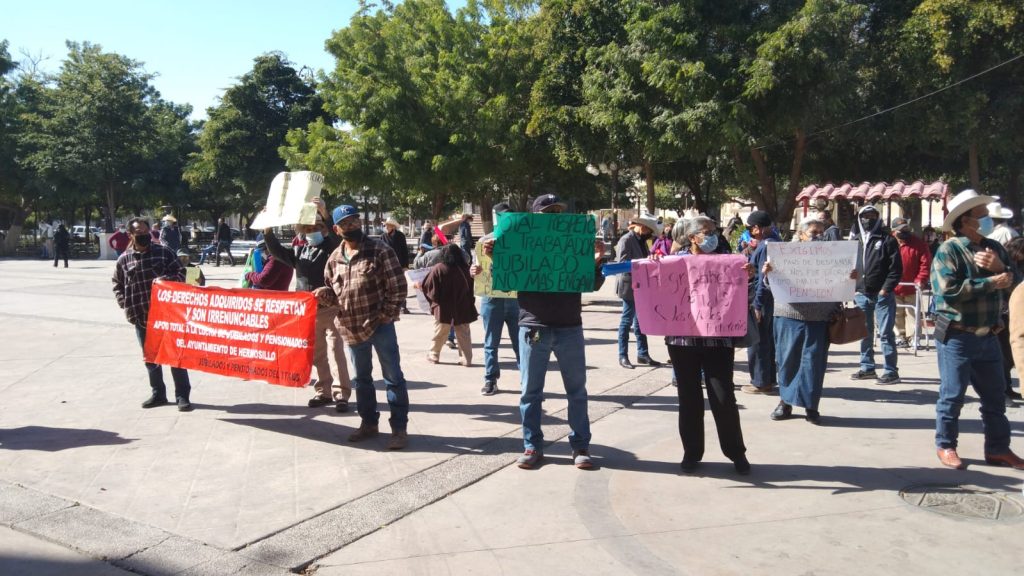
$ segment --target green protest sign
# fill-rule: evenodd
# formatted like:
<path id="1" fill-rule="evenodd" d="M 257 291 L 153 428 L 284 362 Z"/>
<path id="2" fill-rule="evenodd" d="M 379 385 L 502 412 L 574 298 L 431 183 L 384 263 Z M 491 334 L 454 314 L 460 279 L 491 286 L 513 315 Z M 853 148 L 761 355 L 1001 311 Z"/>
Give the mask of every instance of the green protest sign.
<path id="1" fill-rule="evenodd" d="M 594 256 L 596 221 L 593 215 L 536 213 L 507 213 L 499 214 L 495 232 L 492 269 L 493 289 L 501 291 L 567 292 L 593 292 L 595 276 L 595 260 Z"/>

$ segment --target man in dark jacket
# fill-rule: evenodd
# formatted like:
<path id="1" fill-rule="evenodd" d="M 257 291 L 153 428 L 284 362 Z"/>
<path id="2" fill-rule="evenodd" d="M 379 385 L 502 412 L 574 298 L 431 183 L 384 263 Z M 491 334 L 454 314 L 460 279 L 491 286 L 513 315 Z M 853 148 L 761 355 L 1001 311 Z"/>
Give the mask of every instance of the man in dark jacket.
<path id="1" fill-rule="evenodd" d="M 467 213 L 462 216 L 462 220 L 459 227 L 459 245 L 463 250 L 471 263 L 473 256 L 474 241 L 472 237 L 471 224 L 474 218 L 472 213 Z"/>
<path id="2" fill-rule="evenodd" d="M 231 266 L 236 265 L 230 249 L 233 240 L 231 229 L 222 217 L 218 222 L 218 226 L 215 237 L 216 249 L 216 255 L 215 266 L 220 266 L 220 255 L 221 251 L 225 251 Z"/>
<path id="3" fill-rule="evenodd" d="M 403 232 L 399 229 L 399 224 L 393 217 L 389 217 L 385 223 L 385 233 L 380 239 L 394 250 L 398 258 L 400 266 L 404 269 L 408 269 L 409 265 L 409 251 L 407 243 L 407 239 Z M 407 304 L 403 302 L 402 312 L 406 314 L 410 313 L 408 309 Z"/>
<path id="4" fill-rule="evenodd" d="M 582 301 L 580 293 L 525 292 L 519 291 L 517 297 L 520 309 L 519 334 L 521 384 L 520 411 L 522 419 L 525 451 L 517 460 L 518 468 L 529 469 L 538 466 L 543 458 L 543 434 L 541 428 L 542 405 L 546 374 L 552 351 L 557 358 L 568 400 L 568 420 L 571 431 L 569 437 L 574 465 L 582 470 L 594 467 L 589 452 L 591 437 L 587 402 L 585 348 L 582 324 Z M 532 213 L 561 213 L 566 207 L 554 194 L 546 194 L 534 199 Z M 596 240 L 595 245 L 595 268 L 600 266 L 604 249 L 603 242 Z M 598 269 L 595 273 L 594 291 L 600 289 L 605 279 Z M 484 245 L 485 254 L 492 254 L 494 240 Z"/>
<path id="5" fill-rule="evenodd" d="M 623 368 L 634 369 L 628 357 L 629 332 L 632 327 L 637 341 L 637 364 L 658 367 L 661 363 L 652 359 L 649 354 L 647 338 L 641 331 L 636 313 L 632 284 L 631 273 L 625 273 L 617 276 L 616 285 L 616 293 L 622 301 L 622 310 L 618 332 L 618 347 L 619 363 Z M 620 238 L 616 248 L 616 262 L 626 262 L 648 258 L 650 254 L 647 242 L 658 228 L 657 219 L 652 216 L 640 216 L 629 221 L 628 232 Z"/>
<path id="6" fill-rule="evenodd" d="M 337 412 L 346 412 L 352 392 L 347 360 L 344 350 L 344 343 L 333 321 L 338 313 L 338 306 L 319 304 L 316 318 L 313 365 L 318 375 L 314 383 L 315 395 L 308 403 L 308 407 L 315 408 L 334 403 Z M 266 248 L 273 258 L 292 266 L 295 270 L 296 290 L 310 292 L 325 285 L 324 272 L 329 256 L 341 244 L 341 238 L 325 223 L 329 216 L 323 202 L 317 197 L 312 201 L 317 204 L 318 214 L 314 225 L 299 225 L 296 230 L 306 236 L 305 244 L 283 247 L 271 229 L 264 230 Z"/>
<path id="7" fill-rule="evenodd" d="M 773 219 L 767 211 L 756 210 L 748 216 L 747 222 L 751 240 L 747 247 L 749 253 L 748 260 L 754 268 L 754 275 L 750 282 L 755 295 L 753 303 L 754 313 L 759 335 L 758 342 L 747 349 L 748 367 L 751 383 L 740 388 L 744 392 L 754 394 L 771 394 L 775 392 L 777 382 L 773 322 L 774 316 L 774 300 L 770 290 L 764 289 L 763 282 L 763 270 L 767 257 L 767 244 L 773 240 Z"/>
<path id="8" fill-rule="evenodd" d="M 902 275 L 902 261 L 898 242 L 881 223 L 879 211 L 873 206 L 865 205 L 858 213 L 857 231 L 851 239 L 859 241 L 857 293 L 855 299 L 857 306 L 863 310 L 867 317 L 867 335 L 861 342 L 860 369 L 851 376 L 853 380 L 876 380 L 880 384 L 893 384 L 899 382 L 894 330 L 896 314 L 895 289 Z M 882 352 L 884 357 L 883 372 L 880 377 L 877 373 L 873 347 L 876 321 L 881 336 Z"/>
<path id="9" fill-rule="evenodd" d="M 829 210 L 821 210 L 819 213 L 819 218 L 822 222 L 825 228 L 821 241 L 838 241 L 842 240 L 842 235 L 840 230 L 834 221 Z"/>
<path id="10" fill-rule="evenodd" d="M 58 267 L 58 260 L 63 259 L 65 268 L 67 268 L 70 249 L 70 233 L 62 222 L 59 226 L 53 237 L 54 249 L 54 267 Z"/>

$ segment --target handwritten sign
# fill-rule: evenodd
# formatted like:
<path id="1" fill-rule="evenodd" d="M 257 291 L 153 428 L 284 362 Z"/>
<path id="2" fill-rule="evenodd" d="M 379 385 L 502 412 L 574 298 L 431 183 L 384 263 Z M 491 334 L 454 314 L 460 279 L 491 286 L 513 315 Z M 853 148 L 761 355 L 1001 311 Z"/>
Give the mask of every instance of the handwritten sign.
<path id="1" fill-rule="evenodd" d="M 593 292 L 595 273 L 594 253 L 596 222 L 594 215 L 536 213 L 506 213 L 498 214 L 493 253 L 492 284 L 494 290 L 505 291 L 568 292 Z"/>
<path id="2" fill-rule="evenodd" d="M 856 281 L 850 278 L 851 272 L 856 268 L 858 245 L 857 241 L 836 241 L 832 242 L 776 242 L 767 244 L 767 253 L 772 269 L 767 278 L 775 301 L 786 303 L 817 302 L 845 302 L 854 298 Z"/>
<path id="3" fill-rule="evenodd" d="M 314 225 L 317 211 L 316 205 L 312 203 L 313 198 L 319 197 L 325 178 L 320 174 L 308 171 L 280 172 L 272 179 L 265 210 L 256 216 L 251 226 L 252 229 L 261 229 L 298 224 Z"/>
<path id="4" fill-rule="evenodd" d="M 426 298 L 421 286 L 422 282 L 429 272 L 431 268 L 420 268 L 422 269 L 407 270 L 406 274 L 409 286 L 415 286 L 414 290 L 417 302 L 420 310 L 428 314 L 432 314 L 429 302 Z"/>
<path id="5" fill-rule="evenodd" d="M 709 255 L 705 256 L 672 256 L 654 260 L 632 260 L 632 278 L 635 302 L 641 330 L 646 335 L 697 337 L 743 337 L 747 327 L 747 272 L 742 268 L 747 259 L 739 255 Z"/>
<path id="6" fill-rule="evenodd" d="M 492 258 L 484 253 L 482 242 L 478 242 L 474 249 L 478 264 L 481 268 L 481 273 L 474 277 L 474 294 L 478 296 L 493 298 L 517 298 L 516 291 L 502 291 L 494 290 L 492 282 L 492 268 L 493 262 Z"/>
<path id="7" fill-rule="evenodd" d="M 309 292 L 287 292 L 211 287 L 200 288 L 180 283 L 157 280 L 153 283 L 144 352 L 145 361 L 241 378 L 264 380 L 272 384 L 295 387 L 308 385 L 315 345 L 314 334 L 317 304 Z"/>

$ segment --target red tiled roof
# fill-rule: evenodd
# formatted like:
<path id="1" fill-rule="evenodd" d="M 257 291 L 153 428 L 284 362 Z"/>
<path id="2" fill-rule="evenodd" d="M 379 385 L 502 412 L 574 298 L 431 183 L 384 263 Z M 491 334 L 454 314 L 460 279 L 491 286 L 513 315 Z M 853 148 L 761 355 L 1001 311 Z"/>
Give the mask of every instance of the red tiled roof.
<path id="1" fill-rule="evenodd" d="M 838 186 L 829 183 L 824 185 L 810 185 L 804 188 L 797 196 L 797 201 L 814 200 L 821 198 L 832 200 L 842 199 L 866 201 L 870 202 L 880 200 L 896 200 L 910 198 L 916 198 L 934 200 L 945 200 L 948 195 L 948 185 L 940 181 L 936 181 L 927 184 L 919 180 L 909 184 L 900 181 L 890 184 L 885 182 L 875 183 L 864 182 L 860 184 L 844 183 Z"/>

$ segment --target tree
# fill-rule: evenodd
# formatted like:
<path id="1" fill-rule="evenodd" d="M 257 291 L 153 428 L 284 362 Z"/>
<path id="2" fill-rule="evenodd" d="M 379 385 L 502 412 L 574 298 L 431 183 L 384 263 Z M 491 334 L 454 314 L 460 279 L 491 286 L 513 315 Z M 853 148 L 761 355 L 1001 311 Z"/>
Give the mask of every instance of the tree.
<path id="1" fill-rule="evenodd" d="M 208 119 L 202 127 L 198 140 L 199 151 L 191 155 L 184 177 L 190 185 L 215 194 L 218 198 L 206 206 L 215 211 L 218 207 L 237 209 L 250 220 L 264 200 L 273 177 L 287 168 L 278 150 L 285 143 L 288 130 L 306 126 L 316 120 L 330 121 L 311 77 L 303 79 L 282 53 L 268 53 L 255 58 L 253 68 L 239 79 L 239 83 L 226 90 L 218 106 L 208 109 Z"/>

